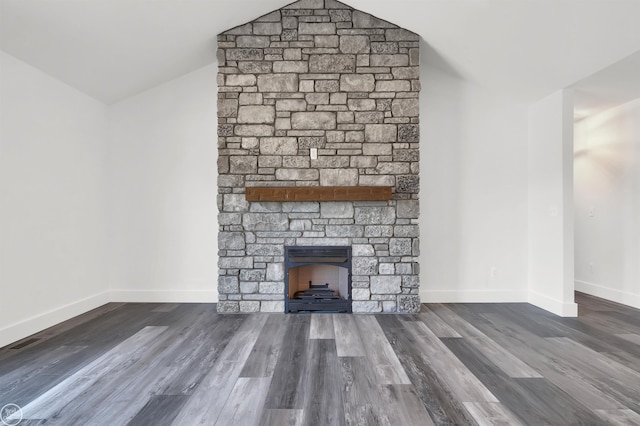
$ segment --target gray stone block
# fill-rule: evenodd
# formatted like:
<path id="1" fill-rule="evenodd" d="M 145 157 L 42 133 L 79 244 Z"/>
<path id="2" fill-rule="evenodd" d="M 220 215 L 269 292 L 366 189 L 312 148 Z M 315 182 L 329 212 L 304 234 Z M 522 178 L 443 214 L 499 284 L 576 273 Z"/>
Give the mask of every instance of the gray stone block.
<path id="1" fill-rule="evenodd" d="M 232 124 L 219 124 L 217 130 L 217 132 L 218 136 L 223 137 L 233 136 L 234 130 L 234 125 Z"/>
<path id="2" fill-rule="evenodd" d="M 355 257 L 370 257 L 375 256 L 375 252 L 373 246 L 369 244 L 355 244 L 353 245 L 352 246 L 352 256 Z"/>
<path id="3" fill-rule="evenodd" d="M 394 207 L 355 207 L 355 224 L 374 225 L 387 225 L 394 224 L 396 220 L 396 211 Z"/>
<path id="4" fill-rule="evenodd" d="M 319 35 L 314 38 L 316 48 L 337 48 L 339 45 L 339 37 L 336 35 Z"/>
<path id="5" fill-rule="evenodd" d="M 373 74 L 343 74 L 340 78 L 340 90 L 344 92 L 370 92 L 374 90 L 375 86 L 375 79 Z M 375 101 L 371 100 L 374 104 L 373 110 L 375 107 Z"/>
<path id="6" fill-rule="evenodd" d="M 396 225 L 394 232 L 394 237 L 400 237 L 415 238 L 419 237 L 419 229 L 418 225 Z"/>
<path id="7" fill-rule="evenodd" d="M 366 124 L 365 127 L 365 137 L 366 141 L 370 143 L 389 142 L 395 142 L 397 139 L 397 126 L 393 124 Z M 389 153 L 387 154 L 364 154 L 367 155 L 391 155 L 391 145 L 387 145 L 387 149 L 384 151 Z"/>
<path id="8" fill-rule="evenodd" d="M 306 101 L 310 105 L 325 105 L 329 104 L 329 93 L 310 93 L 305 96 Z"/>
<path id="9" fill-rule="evenodd" d="M 355 119 L 356 123 L 369 124 L 378 124 L 384 122 L 384 113 L 380 111 L 367 111 L 363 112 L 355 112 Z M 363 142 L 364 140 L 364 133 L 360 132 L 362 139 L 358 141 Z"/>
<path id="10" fill-rule="evenodd" d="M 339 82 L 336 80 L 319 80 L 315 82 L 315 91 L 318 92 L 338 92 L 339 88 Z M 325 103 L 329 103 L 327 102 L 322 102 Z"/>
<path id="11" fill-rule="evenodd" d="M 260 92 L 298 92 L 298 78 L 297 74 L 262 74 L 257 77 L 257 84 Z"/>
<path id="12" fill-rule="evenodd" d="M 268 137 L 266 138 L 262 138 L 260 142 L 260 153 L 263 155 L 296 155 L 298 152 L 298 145 L 295 137 Z"/>
<path id="13" fill-rule="evenodd" d="M 355 313 L 375 313 L 382 312 L 382 309 L 380 305 L 380 302 L 376 301 L 352 301 L 352 311 Z"/>
<path id="14" fill-rule="evenodd" d="M 414 273 L 413 270 L 413 265 L 410 263 L 400 263 L 395 265 L 395 270 L 397 275 L 410 275 Z"/>
<path id="15" fill-rule="evenodd" d="M 337 9 L 333 10 L 329 10 L 329 15 L 332 22 L 350 22 L 352 19 L 351 10 L 343 9 Z M 329 8 L 329 6 L 326 7 Z M 340 6 L 343 7 L 345 6 Z"/>
<path id="16" fill-rule="evenodd" d="M 396 177 L 396 192 L 401 193 L 419 193 L 419 177 L 415 175 L 402 175 Z"/>
<path id="17" fill-rule="evenodd" d="M 222 226 L 231 225 L 237 225 L 241 224 L 242 217 L 241 213 L 219 213 L 218 216 L 218 224 Z"/>
<path id="18" fill-rule="evenodd" d="M 412 255 L 412 238 L 392 238 L 389 243 L 389 251 L 391 256 L 408 256 Z"/>
<path id="19" fill-rule="evenodd" d="M 260 312 L 260 302 L 258 301 L 239 301 L 239 311 L 243 313 L 253 313 Z"/>
<path id="20" fill-rule="evenodd" d="M 319 178 L 319 174 L 318 170 L 310 169 L 277 169 L 275 175 L 277 180 L 292 181 L 303 181 L 316 180 Z"/>
<path id="21" fill-rule="evenodd" d="M 306 202 L 294 202 L 284 203 L 282 206 L 282 211 L 286 213 L 318 213 L 320 210 L 320 204 L 313 201 Z M 317 217 L 316 215 L 312 217 Z"/>
<path id="22" fill-rule="evenodd" d="M 273 123 L 275 119 L 275 110 L 273 106 L 264 106 L 253 105 L 249 106 L 240 106 L 238 111 L 238 115 L 237 122 L 244 124 L 250 123 L 251 124 L 260 124 Z"/>
<path id="23" fill-rule="evenodd" d="M 283 213 L 245 213 L 243 216 L 242 224 L 247 231 L 284 231 L 288 230 L 289 219 L 287 214 Z"/>
<path id="24" fill-rule="evenodd" d="M 415 98 L 407 98 L 405 99 L 394 99 L 392 105 L 392 113 L 394 117 L 419 117 L 419 100 Z"/>
<path id="25" fill-rule="evenodd" d="M 257 74 L 272 73 L 272 62 L 266 62 L 261 60 L 259 61 L 243 61 L 238 63 L 238 67 L 239 71 L 243 73 Z"/>
<path id="26" fill-rule="evenodd" d="M 265 270 L 252 269 L 248 270 L 240 270 L 240 278 L 241 282 L 246 282 L 253 281 L 255 282 L 264 280 L 265 276 Z M 257 282 L 255 291 L 257 292 Z"/>
<path id="27" fill-rule="evenodd" d="M 305 100 L 301 99 L 284 99 L 276 101 L 276 111 L 306 111 L 307 105 Z"/>
<path id="28" fill-rule="evenodd" d="M 398 49 L 398 43 L 392 42 L 371 42 L 371 52 L 379 54 L 397 54 L 399 50 Z"/>
<path id="29" fill-rule="evenodd" d="M 352 260 L 352 275 L 373 275 L 377 274 L 378 266 L 378 259 L 375 257 L 354 257 Z"/>
<path id="30" fill-rule="evenodd" d="M 245 248 L 245 242 L 244 233 L 240 232 L 228 232 L 220 231 L 218 234 L 218 246 L 220 250 L 241 250 Z"/>
<path id="31" fill-rule="evenodd" d="M 260 282 L 259 285 L 259 292 L 262 294 L 284 294 L 284 282 Z"/>
<path id="32" fill-rule="evenodd" d="M 275 131 L 274 127 L 270 125 L 236 125 L 235 128 L 235 133 L 237 136 L 246 137 L 273 136 Z"/>
<path id="33" fill-rule="evenodd" d="M 395 301 L 382 301 L 382 309 L 384 313 L 393 313 L 397 311 L 397 306 Z"/>
<path id="34" fill-rule="evenodd" d="M 419 67 L 414 66 L 412 67 L 400 67 L 392 69 L 392 74 L 395 79 L 404 80 L 417 80 L 420 76 Z"/>
<path id="35" fill-rule="evenodd" d="M 326 237 L 338 237 L 359 238 L 364 236 L 364 230 L 363 226 L 353 225 L 326 225 Z"/>
<path id="36" fill-rule="evenodd" d="M 403 295 L 398 297 L 398 312 L 407 313 L 418 313 L 420 310 L 420 299 L 418 295 Z"/>
<path id="37" fill-rule="evenodd" d="M 370 289 L 372 294 L 401 294 L 401 276 L 371 276 L 370 281 Z"/>
<path id="38" fill-rule="evenodd" d="M 235 294 L 239 293 L 238 277 L 234 276 L 218 276 L 218 289 L 219 293 L 231 294 Z"/>
<path id="39" fill-rule="evenodd" d="M 217 113 L 218 117 L 236 117 L 238 112 L 238 100 L 234 99 L 218 99 L 218 106 Z"/>
<path id="40" fill-rule="evenodd" d="M 223 211 L 228 212 L 243 212 L 249 210 L 249 205 L 244 194 L 224 194 L 223 199 Z"/>
<path id="41" fill-rule="evenodd" d="M 304 168 L 308 169 L 310 165 L 310 160 L 308 156 L 284 156 L 282 159 L 282 164 L 284 168 Z"/>
<path id="42" fill-rule="evenodd" d="M 311 130 L 315 129 L 324 130 L 328 130 L 335 129 L 337 124 L 336 121 L 336 114 L 333 112 L 294 112 L 291 117 L 292 125 L 292 129 L 303 130 L 307 129 Z"/>
<path id="43" fill-rule="evenodd" d="M 358 169 L 320 169 L 320 186 L 354 186 L 358 184 Z"/>
<path id="44" fill-rule="evenodd" d="M 268 244 L 247 244 L 246 251 L 247 255 L 254 256 L 263 256 L 261 257 L 270 256 L 284 256 L 284 247 L 280 245 Z"/>
<path id="45" fill-rule="evenodd" d="M 300 22 L 298 29 L 299 34 L 304 35 L 331 35 L 336 34 L 336 24 L 331 22 L 321 23 L 316 23 Z"/>
<path id="46" fill-rule="evenodd" d="M 352 218 L 354 214 L 354 208 L 352 202 L 325 202 L 320 204 L 320 210 L 322 218 Z"/>
<path id="47" fill-rule="evenodd" d="M 240 281 L 240 290 L 241 294 L 248 294 L 257 293 L 259 288 L 258 282 L 250 282 Z"/>
<path id="48" fill-rule="evenodd" d="M 395 273 L 395 265 L 392 263 L 380 263 L 379 266 L 379 274 L 382 275 L 394 275 Z"/>
<path id="49" fill-rule="evenodd" d="M 264 168 L 269 168 L 280 167 L 282 164 L 282 156 L 278 155 L 270 156 L 264 155 L 262 155 L 258 157 L 258 163 L 259 167 Z"/>
<path id="50" fill-rule="evenodd" d="M 355 72 L 356 64 L 356 55 L 348 55 L 326 54 L 324 55 L 311 55 L 309 62 L 309 70 L 313 73 L 351 73 Z"/>
<path id="51" fill-rule="evenodd" d="M 376 172 L 382 175 L 399 174 L 406 174 L 410 173 L 410 167 L 409 163 L 404 162 L 379 162 L 376 168 Z"/>
<path id="52" fill-rule="evenodd" d="M 418 275 L 412 275 L 410 276 L 403 276 L 402 279 L 402 286 L 408 288 L 417 288 L 420 286 L 419 277 Z"/>
<path id="53" fill-rule="evenodd" d="M 267 36 L 238 36 L 236 39 L 236 46 L 240 48 L 264 48 L 269 47 L 270 43 L 270 38 Z"/>
<path id="54" fill-rule="evenodd" d="M 270 202 L 260 202 L 252 201 L 250 208 L 251 213 L 278 213 L 282 212 L 282 203 Z"/>
<path id="55" fill-rule="evenodd" d="M 320 148 L 324 148 L 326 141 L 326 137 L 316 137 L 312 136 L 310 137 L 302 137 L 298 138 L 299 142 L 299 149 Z"/>
<path id="56" fill-rule="evenodd" d="M 244 174 L 257 173 L 257 157 L 251 156 L 230 156 L 230 173 L 235 174 Z"/>
<path id="57" fill-rule="evenodd" d="M 273 282 L 278 282 L 284 279 L 284 263 L 268 263 L 266 271 L 266 280 Z"/>
<path id="58" fill-rule="evenodd" d="M 309 68 L 308 62 L 304 61 L 274 61 L 273 68 L 274 72 L 279 73 L 307 73 Z"/>
<path id="59" fill-rule="evenodd" d="M 277 35 L 281 34 L 283 30 L 281 22 L 255 22 L 253 25 L 253 33 L 256 35 Z"/>
<path id="60" fill-rule="evenodd" d="M 374 54 L 370 56 L 370 67 L 405 67 L 409 65 L 409 56 L 405 54 L 398 54 L 384 55 Z"/>
<path id="61" fill-rule="evenodd" d="M 291 220 L 290 225 L 290 229 L 293 231 L 308 231 L 312 229 L 312 222 L 309 220 L 299 219 L 301 220 Z"/>
<path id="62" fill-rule="evenodd" d="M 264 58 L 264 54 L 263 49 L 253 48 L 239 48 L 235 49 L 226 49 L 226 57 L 227 61 L 262 61 Z"/>
<path id="63" fill-rule="evenodd" d="M 398 200 L 397 203 L 397 218 L 417 219 L 419 216 L 419 202 L 416 200 Z"/>
<path id="64" fill-rule="evenodd" d="M 389 225 L 371 225 L 365 227 L 365 237 L 372 238 L 378 238 L 393 237 L 394 227 Z"/>
<path id="65" fill-rule="evenodd" d="M 378 80 L 376 83 L 375 91 L 380 92 L 407 92 L 411 90 L 411 86 L 409 80 Z"/>
<path id="66" fill-rule="evenodd" d="M 420 141 L 419 130 L 419 125 L 413 124 L 400 124 L 398 127 L 398 142 L 414 143 L 418 143 Z"/>
<path id="67" fill-rule="evenodd" d="M 320 211 L 320 207 L 318 202 L 291 202 L 287 203 L 283 203 L 283 211 L 287 213 L 316 213 Z"/>
<path id="68" fill-rule="evenodd" d="M 340 52 L 347 54 L 368 54 L 370 51 L 370 39 L 368 36 L 356 35 L 352 36 L 348 35 L 340 36 Z"/>
<path id="69" fill-rule="evenodd" d="M 249 257 L 220 257 L 218 263 L 219 268 L 224 269 L 248 269 L 253 267 L 253 258 Z"/>
<path id="70" fill-rule="evenodd" d="M 311 160 L 312 167 L 317 168 L 348 168 L 350 163 L 349 156 L 321 156 L 316 160 Z"/>
<path id="71" fill-rule="evenodd" d="M 238 313 L 240 312 L 239 303 L 240 302 L 234 301 L 219 301 L 217 304 L 217 312 L 220 313 Z"/>
<path id="72" fill-rule="evenodd" d="M 366 301 L 370 300 L 370 290 L 367 288 L 356 288 L 352 289 L 352 300 L 357 301 Z"/>

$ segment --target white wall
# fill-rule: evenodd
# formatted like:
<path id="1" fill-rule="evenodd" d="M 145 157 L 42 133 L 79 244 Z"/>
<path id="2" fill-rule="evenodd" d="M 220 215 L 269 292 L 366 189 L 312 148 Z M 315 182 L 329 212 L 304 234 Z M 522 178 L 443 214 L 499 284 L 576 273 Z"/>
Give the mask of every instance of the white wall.
<path id="1" fill-rule="evenodd" d="M 583 119 L 575 124 L 574 166 L 575 192 L 575 261 L 576 289 L 591 294 L 635 307 L 640 309 L 640 99 Z"/>
<path id="2" fill-rule="evenodd" d="M 217 110 L 216 65 L 211 65 L 111 106 L 110 111 L 110 132 L 108 153 L 111 259 L 110 287 L 113 292 L 112 300 L 123 301 L 212 302 L 217 300 L 217 208 L 216 204 L 217 154 Z"/>
<path id="3" fill-rule="evenodd" d="M 3 305 L 0 320 L 0 347 L 35 332 L 107 302 L 106 285 L 105 153 L 107 130 L 107 111 L 106 106 L 5 53 L 0 52 L 1 79 L 0 86 L 0 296 Z"/>
<path id="4" fill-rule="evenodd" d="M 562 316 L 577 316 L 577 306 L 574 302 L 573 263 L 573 129 L 573 104 L 570 92 L 563 90 L 555 93 L 533 104 L 529 110 L 529 147 L 528 151 L 529 201 L 528 229 L 529 234 L 529 299 L 531 303 Z"/>
<path id="5" fill-rule="evenodd" d="M 421 125 L 421 187 L 420 198 L 421 256 L 421 302 L 527 302 L 527 109 L 504 95 L 480 87 L 458 77 L 444 66 L 437 66 L 439 61 L 423 42 L 422 60 Z"/>

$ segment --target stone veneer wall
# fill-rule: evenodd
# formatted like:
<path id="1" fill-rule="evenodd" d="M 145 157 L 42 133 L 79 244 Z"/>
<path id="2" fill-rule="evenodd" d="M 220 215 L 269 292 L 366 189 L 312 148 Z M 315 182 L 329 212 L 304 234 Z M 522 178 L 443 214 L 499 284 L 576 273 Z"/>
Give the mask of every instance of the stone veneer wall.
<path id="1" fill-rule="evenodd" d="M 419 310 L 418 244 L 419 140 L 418 98 L 419 94 L 419 39 L 416 34 L 332 0 L 302 0 L 218 35 L 219 85 L 218 125 L 219 145 L 219 312 L 284 312 L 284 245 L 337 245 L 353 247 L 353 312 L 415 312 Z M 352 186 L 393 186 L 393 200 L 380 202 L 246 202 L 245 186 Z M 318 159 L 310 159 L 310 148 L 317 148 Z"/>

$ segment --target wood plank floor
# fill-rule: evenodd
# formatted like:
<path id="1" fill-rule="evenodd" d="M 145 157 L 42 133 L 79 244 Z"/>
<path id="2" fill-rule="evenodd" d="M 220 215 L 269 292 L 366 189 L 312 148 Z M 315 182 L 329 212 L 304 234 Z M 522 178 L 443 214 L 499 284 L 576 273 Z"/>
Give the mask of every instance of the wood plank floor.
<path id="1" fill-rule="evenodd" d="M 109 304 L 0 350 L 0 407 L 10 403 L 21 406 L 26 425 L 310 425 L 640 425 L 640 314 L 638 310 L 578 293 L 579 318 L 560 318 L 527 304 L 428 304 L 417 315 L 272 314 L 218 315 L 211 304 Z"/>

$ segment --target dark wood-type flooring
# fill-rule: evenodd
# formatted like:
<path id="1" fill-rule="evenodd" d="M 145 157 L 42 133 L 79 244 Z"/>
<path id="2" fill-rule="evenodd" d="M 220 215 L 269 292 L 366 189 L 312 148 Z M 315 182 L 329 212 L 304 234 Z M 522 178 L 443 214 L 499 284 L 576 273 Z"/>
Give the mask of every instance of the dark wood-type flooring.
<path id="1" fill-rule="evenodd" d="M 0 350 L 0 406 L 11 403 L 21 406 L 24 417 L 22 425 L 279 425 L 551 425 L 640 425 L 640 311 L 582 294 L 578 294 L 579 318 L 560 318 L 528 304 L 428 304 L 417 315 L 276 314 L 217 315 L 211 304 L 109 304 Z"/>

